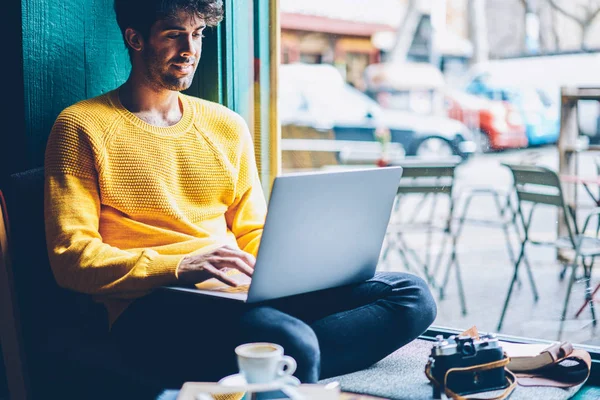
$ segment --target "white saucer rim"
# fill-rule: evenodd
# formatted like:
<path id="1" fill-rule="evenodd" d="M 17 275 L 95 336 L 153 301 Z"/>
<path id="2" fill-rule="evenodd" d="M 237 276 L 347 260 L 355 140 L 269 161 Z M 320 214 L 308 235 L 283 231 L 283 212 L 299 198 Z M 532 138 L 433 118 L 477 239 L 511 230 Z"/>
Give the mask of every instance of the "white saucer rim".
<path id="1" fill-rule="evenodd" d="M 219 385 L 228 386 L 246 386 L 252 387 L 256 386 L 267 387 L 281 387 L 287 385 L 292 385 L 296 386 L 302 383 L 297 378 L 292 375 L 282 377 L 272 382 L 267 383 L 255 384 L 248 384 L 244 377 L 241 373 L 236 373 L 227 376 L 219 380 L 218 383 Z M 241 382 L 234 384 L 226 384 L 225 382 L 230 379 L 234 379 L 236 378 L 240 378 L 243 380 Z"/>

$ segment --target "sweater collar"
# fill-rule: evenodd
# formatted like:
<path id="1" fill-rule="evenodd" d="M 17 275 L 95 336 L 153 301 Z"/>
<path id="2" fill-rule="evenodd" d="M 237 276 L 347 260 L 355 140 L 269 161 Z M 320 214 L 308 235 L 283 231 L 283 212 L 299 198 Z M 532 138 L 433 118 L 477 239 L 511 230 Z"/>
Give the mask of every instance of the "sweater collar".
<path id="1" fill-rule="evenodd" d="M 124 118 L 136 126 L 145 131 L 161 135 L 174 135 L 187 132 L 193 121 L 193 108 L 186 95 L 178 93 L 178 98 L 182 105 L 182 118 L 175 124 L 168 127 L 152 125 L 139 118 L 124 107 L 121 102 L 118 95 L 118 89 L 113 89 L 108 95 L 111 103 Z"/>

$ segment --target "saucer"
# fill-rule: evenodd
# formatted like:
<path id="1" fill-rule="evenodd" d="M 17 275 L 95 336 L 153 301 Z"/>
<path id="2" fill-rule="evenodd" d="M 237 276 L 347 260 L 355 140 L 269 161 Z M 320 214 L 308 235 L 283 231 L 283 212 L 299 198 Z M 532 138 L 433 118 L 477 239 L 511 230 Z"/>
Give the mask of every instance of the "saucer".
<path id="1" fill-rule="evenodd" d="M 236 374 L 230 375 L 219 380 L 218 383 L 225 386 L 243 386 L 248 385 L 245 378 L 242 374 L 238 373 Z M 249 385 L 272 386 L 270 385 L 282 387 L 286 385 L 299 386 L 301 383 L 297 377 L 291 376 L 286 376 L 271 382 L 262 384 L 251 384 Z"/>

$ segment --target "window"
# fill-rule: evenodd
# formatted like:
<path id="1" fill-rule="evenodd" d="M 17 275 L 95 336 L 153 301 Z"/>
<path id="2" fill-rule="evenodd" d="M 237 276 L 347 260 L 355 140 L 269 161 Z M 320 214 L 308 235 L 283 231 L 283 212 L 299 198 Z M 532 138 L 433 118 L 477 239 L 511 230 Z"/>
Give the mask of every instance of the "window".
<path id="1" fill-rule="evenodd" d="M 526 265 L 521 265 L 518 282 L 512 291 L 500 331 L 498 327 L 524 233 L 520 220 L 501 219 L 492 193 L 511 208 L 503 212 L 517 213 L 517 204 L 511 172 L 503 163 L 542 166 L 564 175 L 557 146 L 560 130 L 561 86 L 599 86 L 600 78 L 597 73 L 598 56 L 580 51 L 600 46 L 600 39 L 590 34 L 583 43 L 576 28 L 565 22 L 569 18 L 551 5 L 538 5 L 537 13 L 541 26 L 539 37 L 525 37 L 525 20 L 512 17 L 524 11 L 522 2 L 488 1 L 484 8 L 468 7 L 466 1 L 448 0 L 445 12 L 428 8 L 425 2 L 375 0 L 376 6 L 369 2 L 339 0 L 298 5 L 292 0 L 280 0 L 281 32 L 287 43 L 300 43 L 309 49 L 311 37 L 320 54 L 301 52 L 298 59 L 283 58 L 280 73 L 281 152 L 283 172 L 339 167 L 375 165 L 380 161 L 401 164 L 405 161 L 430 163 L 451 158 L 460 160 L 454 174 L 452 232 L 460 232 L 455 248 L 443 229 L 429 237 L 423 232 L 404 237 L 420 260 L 408 271 L 424 275 L 423 264 L 428 263 L 432 277 L 430 284 L 437 297 L 444 286 L 436 326 L 460 330 L 475 325 L 481 330 L 536 340 L 557 340 L 562 328 L 561 339 L 582 345 L 597 346 L 600 337 L 594 328 L 586 293 L 598 286 L 599 278 L 578 268 L 564 322 L 560 320 L 571 272 L 565 274 L 564 261 L 570 254 L 551 247 L 525 248 L 532 278 L 539 297 L 536 302 Z M 444 225 L 451 207 L 447 199 L 416 196 L 402 204 L 405 213 L 435 226 Z M 539 206 L 532 219 L 530 232 L 550 239 L 564 233 L 557 208 Z M 578 110 L 579 140 L 591 144 L 598 136 L 598 101 L 582 102 Z M 569 201 L 576 201 L 575 215 L 579 224 L 597 203 L 583 186 L 561 183 Z M 600 176 L 598 153 L 580 150 L 575 157 L 579 173 L 591 177 Z M 452 266 L 445 286 L 444 273 L 453 253 L 458 261 L 466 302 L 465 315 L 462 311 L 456 267 Z M 408 267 L 397 249 L 383 268 L 407 272 Z M 474 188 L 491 188 L 490 196 L 475 196 L 469 205 L 466 200 Z M 500 224 L 483 225 L 481 221 L 508 222 L 508 239 Z M 464 211 L 468 219 L 459 230 L 459 218 Z M 433 65 L 441 78 L 427 74 Z M 600 193 L 598 186 L 588 187 L 593 195 Z M 600 19 L 590 25 L 600 30 Z M 565 1 L 563 7 L 576 7 Z"/>

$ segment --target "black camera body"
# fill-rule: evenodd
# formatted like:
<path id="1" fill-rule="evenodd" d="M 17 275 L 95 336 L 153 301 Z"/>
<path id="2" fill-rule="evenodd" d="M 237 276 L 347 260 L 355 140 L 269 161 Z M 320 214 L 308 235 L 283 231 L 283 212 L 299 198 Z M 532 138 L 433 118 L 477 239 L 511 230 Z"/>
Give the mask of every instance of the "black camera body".
<path id="1" fill-rule="evenodd" d="M 441 393 L 444 389 L 444 380 L 446 373 L 449 369 L 467 367 L 499 361 L 504 358 L 504 352 L 498 340 L 494 334 L 485 334 L 478 339 L 468 336 L 452 336 L 445 340 L 442 336 L 437 336 L 437 341 L 433 347 L 430 356 L 431 374 L 439 384 L 437 388 L 434 384 L 433 397 L 437 399 L 441 397 Z M 464 395 L 503 389 L 507 387 L 504 367 L 499 367 L 475 372 L 471 371 L 458 371 L 450 373 L 446 383 L 448 388 L 457 394 Z"/>

